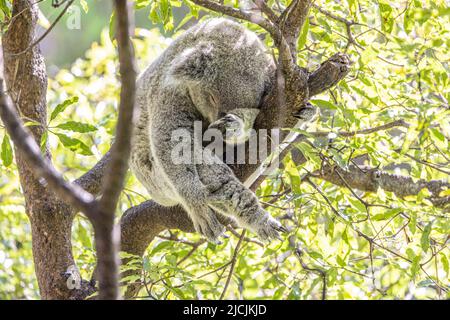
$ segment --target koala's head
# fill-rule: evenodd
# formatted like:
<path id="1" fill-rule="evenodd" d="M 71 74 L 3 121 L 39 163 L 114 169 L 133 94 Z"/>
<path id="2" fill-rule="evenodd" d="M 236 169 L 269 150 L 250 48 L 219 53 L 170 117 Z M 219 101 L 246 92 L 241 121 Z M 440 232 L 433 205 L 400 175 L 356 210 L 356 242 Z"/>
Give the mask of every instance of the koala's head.
<path id="1" fill-rule="evenodd" d="M 204 90 L 211 95 L 211 101 L 216 104 L 218 109 L 223 112 L 239 108 L 258 108 L 265 90 L 275 71 L 275 65 L 271 56 L 267 54 L 267 50 L 256 34 L 236 23 L 226 19 L 213 19 L 200 24 L 193 29 L 191 37 L 187 37 L 185 41 L 186 47 L 180 46 L 182 50 L 178 53 L 169 71 L 173 78 L 197 89 L 194 90 Z"/>

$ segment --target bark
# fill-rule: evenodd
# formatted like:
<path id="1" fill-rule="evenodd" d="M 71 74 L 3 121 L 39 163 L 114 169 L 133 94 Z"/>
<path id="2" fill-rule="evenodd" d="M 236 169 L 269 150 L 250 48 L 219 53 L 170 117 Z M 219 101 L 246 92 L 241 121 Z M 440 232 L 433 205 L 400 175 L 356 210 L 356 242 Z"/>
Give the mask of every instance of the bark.
<path id="1" fill-rule="evenodd" d="M 84 298 L 93 291 L 93 284 L 81 281 L 72 256 L 71 247 L 71 227 L 74 216 L 78 210 L 86 214 L 93 224 L 98 258 L 99 298 L 104 299 L 118 299 L 118 234 L 115 230 L 114 218 L 115 208 L 123 185 L 130 149 L 130 138 L 133 126 L 135 79 L 134 63 L 129 30 L 128 4 L 126 0 L 116 0 L 117 34 L 122 85 L 116 141 L 110 154 L 94 168 L 101 173 L 108 166 L 103 187 L 103 195 L 97 203 L 93 195 L 82 188 L 86 177 L 96 177 L 88 174 L 74 183 L 67 182 L 51 163 L 51 155 L 46 145 L 42 155 L 39 144 L 47 123 L 46 100 L 47 78 L 44 61 L 39 49 L 39 42 L 43 36 L 34 41 L 38 13 L 36 3 L 32 3 L 27 0 L 13 2 L 13 18 L 3 40 L 4 71 L 9 97 L 3 89 L 3 79 L 0 79 L 0 116 L 14 144 L 17 163 L 26 204 L 26 211 L 30 219 L 33 239 L 33 255 L 41 296 L 45 299 L 56 299 Z M 41 124 L 33 127 L 30 132 L 23 124 L 21 117 Z M 92 184 L 85 189 L 99 189 L 98 184 Z M 73 1 L 70 1 L 62 13 L 58 16 L 57 21 Z M 107 164 L 106 159 L 111 159 Z"/>
<path id="2" fill-rule="evenodd" d="M 16 161 L 25 200 L 26 212 L 31 222 L 33 256 L 40 293 L 43 299 L 68 299 L 77 294 L 76 290 L 69 290 L 66 284 L 67 277 L 66 272 L 69 267 L 75 265 L 72 253 L 71 234 L 71 228 L 74 215 L 73 210 L 57 198 L 47 187 L 45 182 L 34 176 L 32 169 L 25 159 L 24 155 L 15 148 Z M 40 142 L 47 121 L 46 102 L 47 76 L 44 61 L 38 45 L 20 55 L 16 56 L 10 54 L 21 52 L 27 48 L 34 38 L 36 25 L 38 16 L 37 7 L 30 5 L 31 1 L 17 0 L 13 2 L 12 15 L 22 12 L 10 26 L 2 39 L 4 63 L 4 74 L 8 91 L 17 108 L 20 115 L 42 124 L 42 126 L 34 126 L 30 129 L 32 136 L 36 142 Z M 50 154 L 48 148 L 45 148 L 44 157 L 50 162 Z"/>
<path id="3" fill-rule="evenodd" d="M 134 114 L 136 73 L 134 63 L 134 56 L 130 36 L 133 25 L 130 21 L 133 15 L 132 7 L 133 3 L 126 0 L 115 0 L 116 28 L 116 36 L 118 47 L 121 81 L 122 85 L 120 94 L 119 115 L 116 133 L 116 138 L 111 150 L 111 154 L 102 188 L 103 194 L 98 204 L 98 211 L 96 217 L 92 221 L 95 233 L 95 239 L 98 263 L 99 299 L 115 299 L 119 297 L 118 275 L 119 261 L 118 253 L 119 247 L 119 226 L 115 224 L 115 210 L 123 188 L 124 180 L 127 171 L 131 147 L 131 137 L 134 126 L 135 112 Z"/>

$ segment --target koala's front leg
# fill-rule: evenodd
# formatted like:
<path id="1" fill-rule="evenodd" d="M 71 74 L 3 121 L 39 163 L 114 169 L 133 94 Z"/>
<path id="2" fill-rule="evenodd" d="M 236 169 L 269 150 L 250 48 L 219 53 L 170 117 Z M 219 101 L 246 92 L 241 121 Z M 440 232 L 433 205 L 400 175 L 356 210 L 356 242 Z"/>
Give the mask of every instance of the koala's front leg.
<path id="1" fill-rule="evenodd" d="M 241 108 L 237 109 L 234 109 L 225 115 L 214 122 L 210 124 L 208 128 L 213 129 L 219 130 L 222 134 L 225 142 L 231 144 L 237 144 L 242 143 L 248 140 L 251 134 L 251 130 L 253 127 L 254 122 L 256 118 L 259 113 L 259 109 L 253 108 Z"/>
<path id="2" fill-rule="evenodd" d="M 177 111 L 172 113 L 168 112 L 158 115 L 157 119 L 153 120 L 150 129 L 151 139 L 151 151 L 154 158 L 154 163 L 157 168 L 163 172 L 164 178 L 172 188 L 166 192 L 170 192 L 188 213 L 192 221 L 197 232 L 202 233 L 210 242 L 217 242 L 218 238 L 223 234 L 225 230 L 224 226 L 220 223 L 212 209 L 208 206 L 209 196 L 209 191 L 201 181 L 194 161 L 195 155 L 193 154 L 188 158 L 182 158 L 184 157 L 176 152 L 180 147 L 180 142 L 177 137 L 187 138 L 188 144 L 186 149 L 196 152 L 202 152 L 201 143 L 194 138 L 194 129 L 193 120 L 189 118 L 190 114 Z"/>
<path id="3" fill-rule="evenodd" d="M 287 230 L 266 211 L 262 208 L 256 195 L 242 184 L 234 175 L 230 168 L 226 164 L 218 162 L 216 158 L 216 163 L 212 164 L 201 164 L 197 166 L 200 178 L 203 184 L 208 188 L 210 193 L 208 203 L 214 210 L 236 219 L 239 225 L 248 229 L 256 233 L 260 239 L 267 241 L 276 238 L 280 239 L 279 232 L 284 232 Z M 203 157 L 214 157 L 205 152 Z"/>

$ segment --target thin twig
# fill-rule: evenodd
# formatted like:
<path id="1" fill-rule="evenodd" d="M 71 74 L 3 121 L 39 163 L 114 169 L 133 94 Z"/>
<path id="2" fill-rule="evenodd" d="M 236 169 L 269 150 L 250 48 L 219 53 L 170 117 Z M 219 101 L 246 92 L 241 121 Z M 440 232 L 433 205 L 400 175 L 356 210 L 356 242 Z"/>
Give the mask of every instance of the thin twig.
<path id="1" fill-rule="evenodd" d="M 48 29 L 36 40 L 26 48 L 20 52 L 14 53 L 5 52 L 5 54 L 9 55 L 10 56 L 19 56 L 24 54 L 30 50 L 38 44 L 48 35 L 61 19 L 75 0 L 70 0 Z"/>
<path id="2" fill-rule="evenodd" d="M 407 123 L 402 119 L 401 119 L 389 123 L 371 128 L 364 129 L 355 131 L 343 131 L 337 132 L 334 134 L 345 137 L 349 137 L 357 135 L 362 135 L 374 133 L 380 131 L 391 129 L 397 127 L 409 127 L 409 124 Z M 308 134 L 310 134 L 316 137 L 323 137 L 327 136 L 333 132 L 312 132 Z"/>
<path id="3" fill-rule="evenodd" d="M 298 246 L 295 250 L 295 253 L 301 265 L 304 270 L 316 273 L 318 273 L 322 279 L 322 283 L 323 283 L 321 295 L 321 300 L 326 300 L 327 288 L 327 284 L 326 279 L 327 281 L 327 276 L 325 271 L 318 268 L 312 268 L 305 264 L 302 258 L 303 253 L 301 249 Z"/>
<path id="4" fill-rule="evenodd" d="M 242 243 L 245 237 L 246 230 L 243 230 L 236 246 L 232 257 L 230 270 L 223 290 L 220 296 L 219 300 L 223 300 L 231 280 L 231 278 L 233 274 L 235 265 L 237 260 L 237 256 Z"/>

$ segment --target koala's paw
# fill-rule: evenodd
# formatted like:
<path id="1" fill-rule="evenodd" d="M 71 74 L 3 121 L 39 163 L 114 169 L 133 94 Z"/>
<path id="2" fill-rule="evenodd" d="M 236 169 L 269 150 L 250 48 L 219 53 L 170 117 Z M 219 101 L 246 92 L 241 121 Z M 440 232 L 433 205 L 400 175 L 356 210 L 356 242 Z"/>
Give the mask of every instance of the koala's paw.
<path id="1" fill-rule="evenodd" d="M 204 236 L 208 241 L 216 244 L 220 244 L 219 237 L 223 236 L 225 231 L 225 227 L 221 224 L 214 213 L 211 210 L 208 214 L 202 215 L 196 215 L 196 217 L 192 219 L 194 226 L 195 230 Z"/>
<path id="2" fill-rule="evenodd" d="M 227 114 L 225 116 L 210 124 L 208 128 L 211 129 L 216 129 L 220 131 L 224 136 L 224 138 L 231 138 L 240 136 L 242 133 L 243 127 L 242 120 L 237 116 L 233 114 Z"/>
<path id="3" fill-rule="evenodd" d="M 269 214 L 265 213 L 264 219 L 259 220 L 259 221 L 252 224 L 251 228 L 263 242 L 268 242 L 275 239 L 282 240 L 279 233 L 281 232 L 285 233 L 289 231 L 278 221 L 271 216 Z"/>

